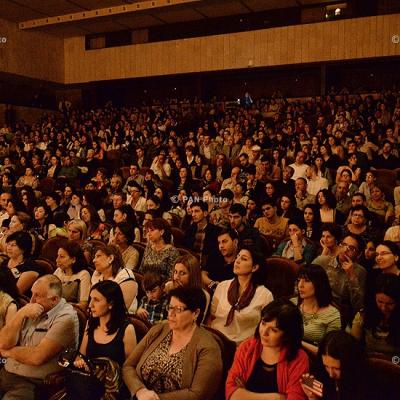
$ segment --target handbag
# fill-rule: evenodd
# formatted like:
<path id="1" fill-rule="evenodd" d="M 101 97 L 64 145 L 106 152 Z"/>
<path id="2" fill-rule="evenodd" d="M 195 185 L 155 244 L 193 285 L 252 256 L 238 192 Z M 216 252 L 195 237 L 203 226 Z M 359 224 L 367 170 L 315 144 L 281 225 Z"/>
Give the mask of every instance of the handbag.
<path id="1" fill-rule="evenodd" d="M 63 282 L 62 287 L 62 294 L 66 301 L 72 303 L 78 303 L 79 301 L 80 284 L 80 280 L 78 279 L 73 281 Z"/>
<path id="2" fill-rule="evenodd" d="M 60 356 L 58 362 L 62 367 L 67 369 L 68 373 L 65 390 L 65 397 L 60 397 L 70 400 L 116 400 L 118 396 L 122 382 L 119 364 L 105 357 L 101 357 L 90 359 L 74 350 L 66 350 Z M 74 362 L 77 356 L 81 357 L 88 367 L 88 370 L 74 367 Z"/>

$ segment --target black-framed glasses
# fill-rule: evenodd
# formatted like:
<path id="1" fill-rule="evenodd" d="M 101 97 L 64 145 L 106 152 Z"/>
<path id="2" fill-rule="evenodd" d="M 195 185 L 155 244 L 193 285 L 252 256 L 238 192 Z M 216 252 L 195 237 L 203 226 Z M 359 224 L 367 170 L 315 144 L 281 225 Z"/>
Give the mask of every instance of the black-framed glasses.
<path id="1" fill-rule="evenodd" d="M 355 252 L 357 251 L 357 248 L 353 246 L 343 242 L 341 242 L 340 244 L 339 242 L 339 246 L 344 248 L 350 251 Z"/>
<path id="2" fill-rule="evenodd" d="M 174 306 L 168 305 L 167 307 L 167 311 L 170 313 L 179 314 L 187 310 L 188 310 L 188 308 L 179 306 Z"/>

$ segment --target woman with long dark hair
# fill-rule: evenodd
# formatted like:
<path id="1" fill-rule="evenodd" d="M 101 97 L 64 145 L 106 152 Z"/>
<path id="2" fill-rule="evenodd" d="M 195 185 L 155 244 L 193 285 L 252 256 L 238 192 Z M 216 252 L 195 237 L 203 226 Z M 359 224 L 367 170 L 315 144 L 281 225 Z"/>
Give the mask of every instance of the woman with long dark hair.
<path id="1" fill-rule="evenodd" d="M 366 371 L 365 355 L 356 339 L 349 334 L 340 330 L 328 332 L 321 342 L 318 350 L 317 363 L 314 376 L 322 385 L 316 392 L 314 386 L 312 391 L 306 384 L 307 380 L 310 376 L 308 374 L 303 377 L 302 383 L 302 387 L 309 400 L 313 400 L 321 398 L 325 400 L 333 400 L 337 399 L 346 400 L 359 400 L 363 399 L 366 393 L 366 382 L 368 382 Z"/>
<path id="2" fill-rule="evenodd" d="M 382 274 L 377 280 L 373 296 L 373 301 L 367 304 L 366 308 L 364 313 L 358 313 L 353 322 L 352 329 L 352 333 L 357 339 L 361 339 L 369 353 L 381 353 L 387 356 L 391 360 L 393 356 L 400 354 L 400 278 L 393 274 Z"/>
<path id="3" fill-rule="evenodd" d="M 109 280 L 99 282 L 93 286 L 90 292 L 90 314 L 79 350 L 82 355 L 92 359 L 102 357 L 107 358 L 117 364 L 120 368 L 117 373 L 121 374 L 121 368 L 125 361 L 135 348 L 136 344 L 136 335 L 133 325 L 129 323 L 128 314 L 126 309 L 122 292 L 120 286 L 116 283 Z M 74 363 L 75 367 L 84 369 L 88 368 L 83 358 L 79 354 Z"/>
<path id="4" fill-rule="evenodd" d="M 264 267 L 264 261 L 262 256 L 256 248 L 248 246 L 244 246 L 239 252 L 234 263 L 234 279 L 220 282 L 215 291 L 212 301 L 211 307 L 210 326 L 224 333 L 229 339 L 239 343 L 251 336 L 260 320 L 260 313 L 263 307 L 268 304 L 273 300 L 273 295 L 266 287 L 261 284 L 261 279 Z"/>

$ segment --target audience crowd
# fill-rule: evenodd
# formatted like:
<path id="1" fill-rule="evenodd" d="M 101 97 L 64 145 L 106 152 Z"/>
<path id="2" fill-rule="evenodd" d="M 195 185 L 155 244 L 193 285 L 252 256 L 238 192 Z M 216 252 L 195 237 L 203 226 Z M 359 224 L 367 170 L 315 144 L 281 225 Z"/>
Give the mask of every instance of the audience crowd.
<path id="1" fill-rule="evenodd" d="M 396 366 L 400 356 L 400 206 L 399 159 L 400 92 L 386 91 L 366 96 L 342 94 L 293 101 L 280 97 L 253 99 L 247 92 L 241 102 L 170 100 L 133 107 L 107 106 L 90 110 L 67 108 L 53 114 L 45 114 L 33 126 L 21 121 L 0 128 L 0 397 L 7 399 L 43 399 L 49 374 L 60 373 L 60 360 L 66 350 L 77 350 L 70 367 L 91 372 L 92 360 L 108 359 L 106 374 L 114 376 L 114 388 L 102 381 L 99 398 L 107 393 L 109 399 L 134 397 L 139 400 L 193 400 L 273 398 L 280 399 L 342 399 L 379 398 L 373 359 Z M 70 394 L 80 388 L 69 381 L 62 389 Z M 279 260 L 276 280 L 267 272 Z M 283 295 L 278 280 L 286 281 L 290 290 Z M 229 345 L 237 353 L 229 359 Z M 389 389 L 385 396 L 396 398 Z M 149 333 L 139 333 L 139 326 Z"/>

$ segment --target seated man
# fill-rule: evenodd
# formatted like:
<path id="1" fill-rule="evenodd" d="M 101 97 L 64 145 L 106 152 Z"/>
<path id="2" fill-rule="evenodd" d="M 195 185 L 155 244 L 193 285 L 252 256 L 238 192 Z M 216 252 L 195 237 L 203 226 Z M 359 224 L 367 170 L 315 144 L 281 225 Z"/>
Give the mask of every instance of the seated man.
<path id="1" fill-rule="evenodd" d="M 77 315 L 72 306 L 62 298 L 62 283 L 55 275 L 45 275 L 37 280 L 33 285 L 31 302 L 20 309 L 11 321 L 4 326 L 0 333 L 0 355 L 7 359 L 5 366 L 0 372 L 0 397 L 4 399 L 35 399 L 35 387 L 40 384 L 47 375 L 60 369 L 57 363 L 59 355 L 63 350 L 72 348 L 77 349 L 79 337 L 79 324 Z"/>
<path id="2" fill-rule="evenodd" d="M 311 263 L 321 265 L 326 271 L 331 285 L 334 304 L 340 309 L 342 316 L 342 326 L 347 326 L 348 323 L 352 321 L 356 313 L 360 311 L 364 306 L 364 301 L 366 278 L 366 269 L 356 262 L 363 248 L 362 238 L 353 234 L 349 234 L 344 237 L 339 245 L 340 249 L 339 255 L 333 259 L 331 256 L 320 255 Z"/>
<path id="3" fill-rule="evenodd" d="M 271 238 L 276 243 L 280 243 L 288 234 L 288 219 L 277 215 L 277 207 L 275 203 L 272 199 L 268 199 L 263 202 L 262 207 L 263 217 L 258 218 L 254 224 L 254 228 L 258 229 L 261 233 Z"/>

